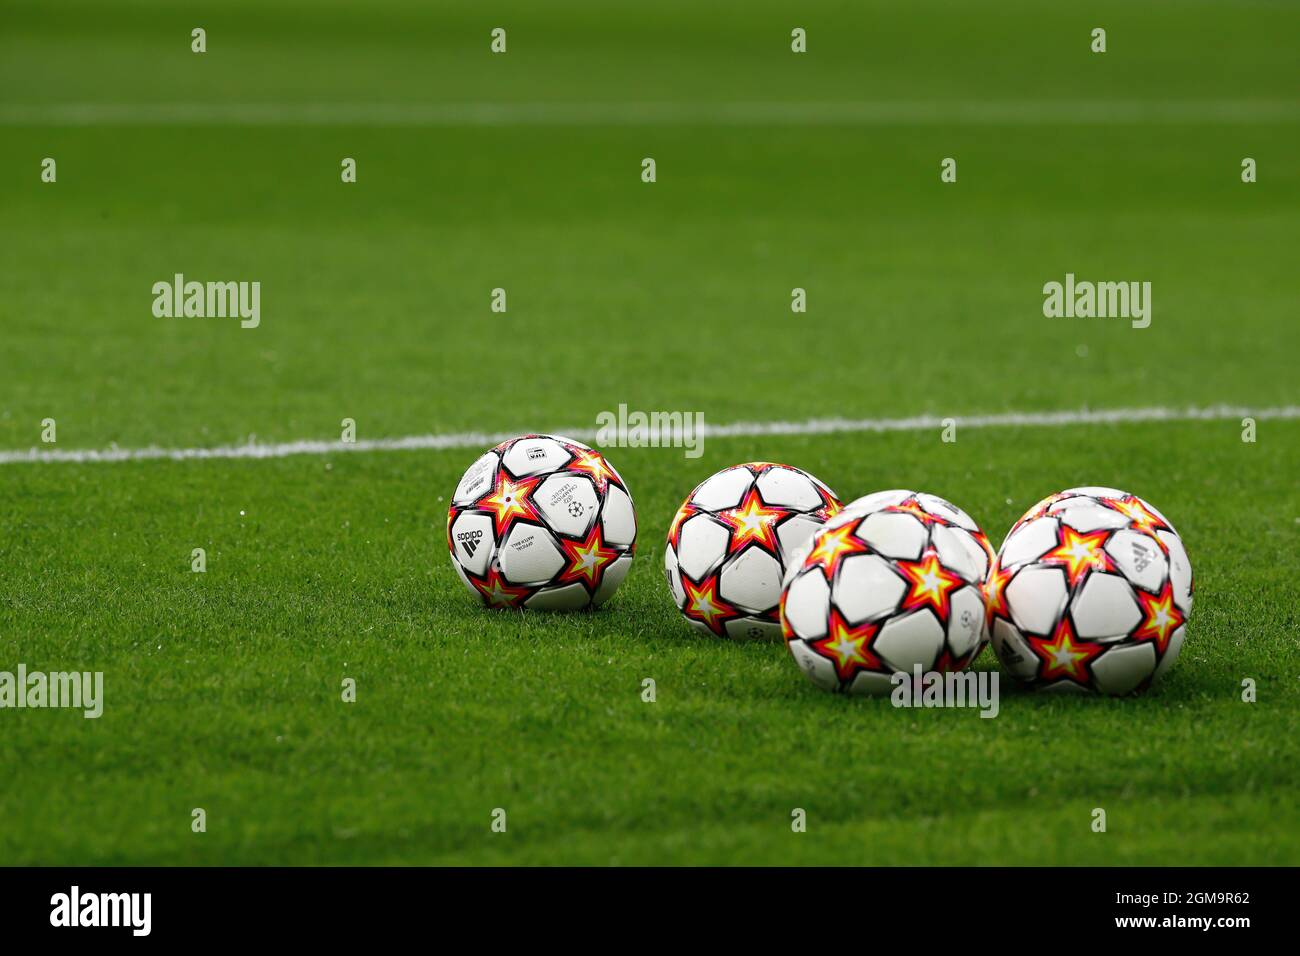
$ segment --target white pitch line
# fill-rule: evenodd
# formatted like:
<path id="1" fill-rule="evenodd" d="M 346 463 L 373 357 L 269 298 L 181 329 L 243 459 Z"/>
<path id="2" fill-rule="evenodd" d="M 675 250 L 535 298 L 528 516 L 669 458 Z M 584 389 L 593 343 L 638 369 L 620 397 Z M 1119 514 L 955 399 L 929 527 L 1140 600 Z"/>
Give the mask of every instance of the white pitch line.
<path id="1" fill-rule="evenodd" d="M 189 125 L 196 126 L 348 126 L 371 127 L 545 126 L 652 126 L 667 125 L 746 126 L 767 124 L 797 126 L 920 125 L 1067 125 L 1215 123 L 1225 124 L 1300 123 L 1300 101 L 1279 99 L 1126 101 L 1068 100 L 739 102 L 725 103 L 675 102 L 644 102 L 242 103 L 0 103 L 0 125 L 71 126 Z"/>
<path id="2" fill-rule="evenodd" d="M 1235 420 L 1250 416 L 1257 420 L 1300 419 L 1300 405 L 1257 408 L 1223 405 L 1181 408 L 1161 407 L 1043 412 L 1020 412 L 944 417 L 929 415 L 900 418 L 853 419 L 829 418 L 803 421 L 747 422 L 703 426 L 700 437 L 756 437 L 776 435 L 814 435 L 931 430 L 943 427 L 945 417 L 952 417 L 962 429 L 1008 427 L 1060 427 L 1073 425 Z M 25 451 L 0 451 L 0 465 L 30 463 L 97 463 L 158 460 L 262 459 L 341 453 L 487 448 L 523 432 L 474 432 L 416 435 L 385 439 L 359 440 L 354 442 L 307 440 L 279 443 L 250 443 L 204 448 L 169 448 L 157 447 L 68 450 L 35 448 Z M 593 442 L 599 430 L 591 428 L 551 429 L 550 433 Z"/>

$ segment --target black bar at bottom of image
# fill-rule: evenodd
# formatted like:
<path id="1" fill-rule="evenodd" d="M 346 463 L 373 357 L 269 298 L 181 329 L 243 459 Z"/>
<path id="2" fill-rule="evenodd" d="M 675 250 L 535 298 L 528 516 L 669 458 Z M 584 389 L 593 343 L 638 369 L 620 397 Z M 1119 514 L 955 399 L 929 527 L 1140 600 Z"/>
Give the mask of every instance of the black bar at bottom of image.
<path id="1" fill-rule="evenodd" d="M 458 930 L 489 935 L 496 943 L 509 938 L 618 939 L 612 933 L 688 931 L 693 939 L 724 936 L 731 944 L 789 929 L 811 940 L 861 934 L 878 942 L 910 946 L 925 940 L 959 940 L 985 934 L 1051 933 L 1066 939 L 1197 934 L 1225 943 L 1258 929 L 1279 931 L 1291 918 L 1281 912 L 1296 871 L 1285 868 L 805 868 L 458 869 L 440 868 L 0 868 L 0 910 L 6 941 L 37 936 L 51 942 L 76 933 L 81 942 L 158 939 L 170 942 L 268 940 L 329 943 L 374 941 L 376 933 Z"/>

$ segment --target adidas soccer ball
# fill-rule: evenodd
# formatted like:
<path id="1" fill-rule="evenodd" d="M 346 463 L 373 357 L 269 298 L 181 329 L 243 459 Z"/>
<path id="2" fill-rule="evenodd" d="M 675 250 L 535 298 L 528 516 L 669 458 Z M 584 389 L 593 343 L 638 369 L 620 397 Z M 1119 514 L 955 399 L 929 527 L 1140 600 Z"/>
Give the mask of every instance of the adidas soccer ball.
<path id="1" fill-rule="evenodd" d="M 818 527 L 841 507 L 837 498 L 827 486 L 803 470 L 780 464 L 753 462 L 721 470 L 700 484 L 689 495 L 671 522 L 665 553 L 665 574 L 676 604 L 691 625 L 704 632 L 736 639 L 775 639 L 781 635 L 777 612 L 785 566 Z"/>
<path id="2" fill-rule="evenodd" d="M 1180 651 L 1192 605 L 1193 576 L 1186 550 L 1169 520 L 1141 498 L 1110 488 L 1087 487 L 1068 490 L 1041 500 L 1012 527 L 989 574 L 987 596 L 993 647 L 1004 668 L 1016 679 L 1036 689 L 1123 695 L 1142 691 L 1173 665 Z"/>
<path id="3" fill-rule="evenodd" d="M 780 604 L 780 618 L 787 645 L 798 665 L 815 685 L 826 690 L 868 695 L 891 693 L 895 673 L 913 674 L 918 664 L 924 672 L 962 669 L 974 659 L 987 641 L 983 584 L 993 553 L 982 530 L 964 511 L 936 495 L 893 489 L 856 500 L 814 534 L 800 563 L 787 577 Z"/>
<path id="4" fill-rule="evenodd" d="M 453 566 L 467 587 L 488 605 L 553 610 L 578 609 L 603 603 L 615 592 L 631 565 L 636 535 L 636 518 L 632 500 L 623 480 L 599 452 L 565 437 L 532 434 L 506 441 L 480 456 L 468 469 L 455 489 L 448 515 L 447 536 Z"/>

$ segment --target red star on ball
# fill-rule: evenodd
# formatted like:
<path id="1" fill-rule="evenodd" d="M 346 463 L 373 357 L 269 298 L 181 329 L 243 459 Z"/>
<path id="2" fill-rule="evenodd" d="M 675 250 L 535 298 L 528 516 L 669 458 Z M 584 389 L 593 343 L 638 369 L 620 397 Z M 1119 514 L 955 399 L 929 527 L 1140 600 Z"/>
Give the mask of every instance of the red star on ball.
<path id="1" fill-rule="evenodd" d="M 844 558 L 852 554 L 865 552 L 869 547 L 853 533 L 859 523 L 851 520 L 837 527 L 825 527 L 816 531 L 812 540 L 812 546 L 805 560 L 805 567 L 820 566 L 823 570 L 828 581 L 833 581 L 837 567 Z"/>
<path id="2" fill-rule="evenodd" d="M 924 525 L 939 524 L 947 523 L 943 518 L 929 512 L 922 507 L 917 498 L 910 497 L 901 503 L 881 509 L 885 511 L 907 513 L 921 521 Z"/>
<path id="3" fill-rule="evenodd" d="M 687 617 L 702 623 L 718 636 L 726 636 L 724 624 L 727 619 L 740 616 L 736 608 L 721 599 L 717 594 L 718 580 L 716 575 L 708 577 L 702 585 L 696 586 L 684 573 L 681 577 L 681 582 L 686 595 L 685 605 L 682 610 Z"/>
<path id="4" fill-rule="evenodd" d="M 732 530 L 729 552 L 738 554 L 749 542 L 757 542 L 773 554 L 779 553 L 775 527 L 777 522 L 788 513 L 785 509 L 769 507 L 763 502 L 755 486 L 751 486 L 743 499 L 737 507 L 718 512 L 715 516 Z"/>
<path id="5" fill-rule="evenodd" d="M 911 586 L 901 605 L 905 611 L 929 606 L 936 612 L 941 622 L 947 623 L 950 612 L 950 597 L 953 592 L 966 584 L 965 579 L 941 565 L 936 552 L 931 549 L 924 553 L 920 561 L 899 561 L 894 564 Z"/>
<path id="6" fill-rule="evenodd" d="M 495 607 L 517 607 L 531 594 L 531 588 L 509 585 L 495 567 L 489 567 L 486 578 L 481 579 L 474 575 L 467 575 L 471 583 L 478 591 L 487 605 Z"/>
<path id="7" fill-rule="evenodd" d="M 1135 589 L 1143 614 L 1143 621 L 1133 633 L 1133 640 L 1154 640 L 1161 656 L 1165 653 L 1172 635 L 1185 621 L 1185 616 L 1178 608 L 1174 601 L 1171 583 L 1167 580 L 1159 594 L 1151 595 L 1139 588 Z"/>
<path id="8" fill-rule="evenodd" d="M 821 494 L 824 502 L 823 506 L 810 513 L 823 522 L 827 521 L 841 512 L 843 508 L 842 504 L 837 500 L 828 496 L 824 490 L 819 488 L 818 490 Z"/>
<path id="9" fill-rule="evenodd" d="M 567 559 L 567 565 L 558 578 L 559 583 L 568 583 L 574 581 L 583 581 L 592 592 L 598 589 L 607 566 L 619 556 L 618 550 L 604 546 L 599 521 L 588 532 L 585 540 L 578 542 L 560 538 L 560 543 Z"/>
<path id="10" fill-rule="evenodd" d="M 1132 495 L 1128 495 L 1122 498 L 1114 499 L 1103 499 L 1103 503 L 1115 510 L 1119 511 L 1129 518 L 1133 525 L 1154 535 L 1155 530 L 1172 530 L 1166 522 L 1157 515 L 1140 499 Z"/>
<path id="11" fill-rule="evenodd" d="M 1046 514 L 1051 505 L 1059 501 L 1072 496 L 1061 493 L 1055 493 L 1042 499 L 1027 511 L 1012 527 L 1008 533 L 1008 536 L 1022 526 Z"/>
<path id="12" fill-rule="evenodd" d="M 1011 619 L 1010 609 L 1005 597 L 1005 589 L 1014 574 L 1013 570 L 1001 568 L 998 564 L 994 563 L 990 568 L 988 576 L 983 587 L 990 626 L 995 618 L 1000 617 L 1007 620 Z"/>
<path id="13" fill-rule="evenodd" d="M 1046 681 L 1063 676 L 1085 687 L 1089 684 L 1088 663 L 1103 652 L 1105 645 L 1077 640 L 1068 617 L 1062 616 L 1051 639 L 1026 635 L 1030 647 L 1040 659 L 1039 677 Z"/>
<path id="14" fill-rule="evenodd" d="M 584 473 L 591 477 L 600 493 L 604 494 L 611 480 L 618 481 L 617 477 L 603 457 L 596 451 L 566 444 L 566 449 L 574 456 L 567 466 L 566 470 Z"/>
<path id="15" fill-rule="evenodd" d="M 996 553 L 992 548 L 987 536 L 983 531 L 978 530 L 968 532 L 976 541 L 985 553 L 988 561 L 988 567 L 992 567 L 996 560 Z"/>
<path id="16" fill-rule="evenodd" d="M 495 533 L 498 540 L 503 540 L 506 533 L 518 519 L 530 519 L 541 523 L 541 519 L 531 499 L 532 494 L 541 478 L 513 480 L 502 471 L 492 491 L 478 502 L 476 507 L 490 512 L 493 517 Z"/>
<path id="17" fill-rule="evenodd" d="M 1108 529 L 1089 533 L 1081 533 L 1062 523 L 1060 529 L 1061 533 L 1060 542 L 1057 547 L 1043 555 L 1040 562 L 1059 565 L 1065 568 L 1069 584 L 1072 588 L 1090 571 L 1115 570 L 1115 565 L 1103 548 L 1111 533 Z"/>
<path id="18" fill-rule="evenodd" d="M 842 682 L 851 680 L 859 671 L 867 671 L 889 673 L 890 670 L 871 649 L 871 645 L 882 626 L 878 623 L 867 622 L 854 626 L 847 623 L 837 608 L 832 606 L 828 624 L 828 632 L 825 637 L 809 643 L 814 650 L 833 664 L 837 674 Z"/>
<path id="19" fill-rule="evenodd" d="M 681 507 L 675 515 L 669 529 L 667 539 L 670 546 L 676 551 L 679 547 L 681 528 L 685 521 L 700 511 L 690 504 L 689 499 Z"/>

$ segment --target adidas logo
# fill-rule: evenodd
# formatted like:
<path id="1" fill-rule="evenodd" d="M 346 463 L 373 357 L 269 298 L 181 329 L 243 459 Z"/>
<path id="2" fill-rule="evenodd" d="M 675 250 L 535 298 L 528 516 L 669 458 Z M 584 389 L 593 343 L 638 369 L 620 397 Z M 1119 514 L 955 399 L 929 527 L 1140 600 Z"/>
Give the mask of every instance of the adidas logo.
<path id="1" fill-rule="evenodd" d="M 994 643 L 996 648 L 1000 649 L 1000 655 L 1010 664 L 1018 665 L 1024 662 L 1025 658 L 1008 641 L 995 638 Z"/>
<path id="2" fill-rule="evenodd" d="M 526 456 L 529 461 L 536 461 L 545 459 L 547 453 L 545 448 L 537 446 L 528 448 L 525 452 Z"/>
<path id="3" fill-rule="evenodd" d="M 1136 570 L 1140 573 L 1148 567 L 1151 561 L 1151 554 L 1146 548 L 1139 544 L 1134 543 L 1132 547 Z"/>
<path id="4" fill-rule="evenodd" d="M 473 557 L 479 545 L 483 532 L 482 530 L 474 530 L 472 531 L 460 532 L 456 536 L 469 559 Z"/>

